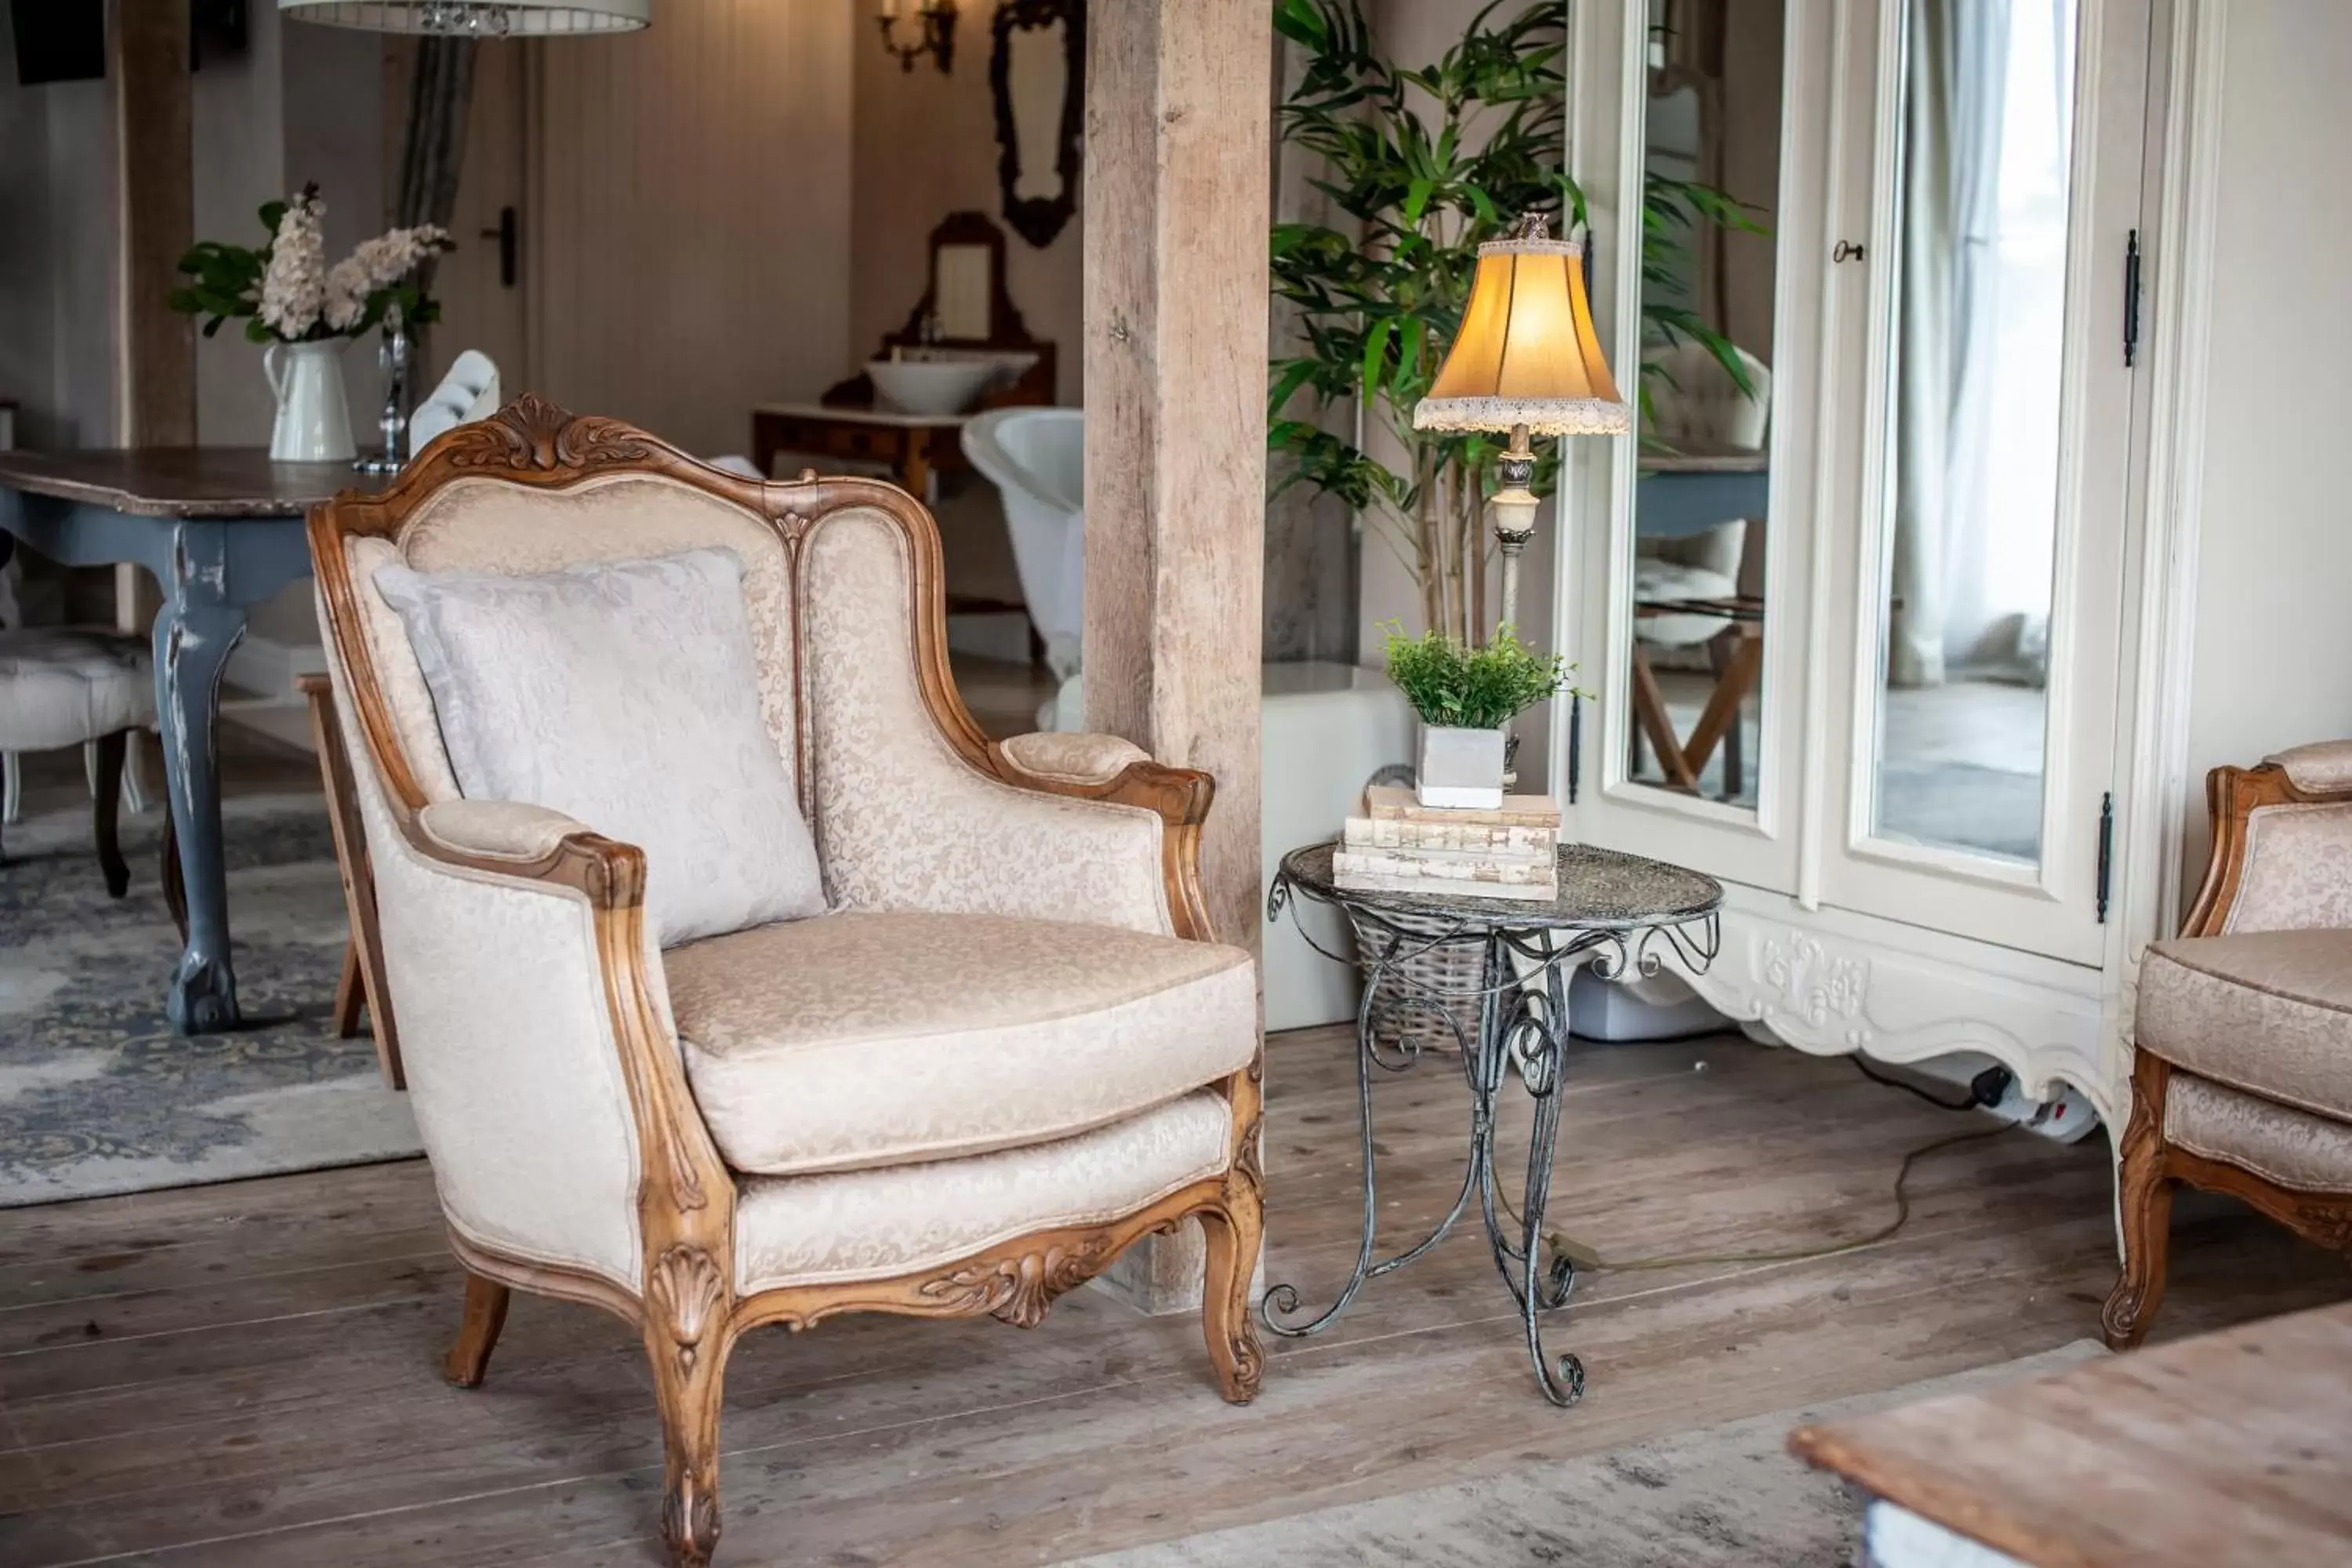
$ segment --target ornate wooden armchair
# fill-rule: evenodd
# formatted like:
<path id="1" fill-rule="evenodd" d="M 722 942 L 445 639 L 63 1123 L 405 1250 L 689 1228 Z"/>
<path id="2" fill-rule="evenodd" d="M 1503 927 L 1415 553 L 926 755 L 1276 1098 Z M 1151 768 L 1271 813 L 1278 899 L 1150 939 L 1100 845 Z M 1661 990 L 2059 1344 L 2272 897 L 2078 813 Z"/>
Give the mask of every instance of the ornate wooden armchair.
<path id="1" fill-rule="evenodd" d="M 2102 1313 L 2106 1342 L 2120 1349 L 2142 1340 L 2163 1297 L 2172 1192 L 2178 1182 L 2232 1194 L 2326 1247 L 2352 1245 L 2352 741 L 2290 749 L 2253 769 L 2216 768 L 2207 781 L 2215 840 L 2206 878 L 2179 939 L 2152 945 L 2141 969 L 2137 1006 L 2132 1110 L 2122 1147 L 2119 1201 L 2125 1251 L 2123 1272 Z"/>
<path id="2" fill-rule="evenodd" d="M 310 520 L 329 658 L 378 900 L 385 973 L 410 1089 L 456 1253 L 470 1275 L 449 1378 L 479 1384 L 514 1287 L 604 1307 L 642 1331 L 667 1450 L 662 1530 L 676 1563 L 706 1563 L 719 1534 L 717 1443 L 723 1372 L 735 1337 L 761 1323 L 805 1329 L 843 1311 L 994 1317 L 1024 1327 L 1139 1238 L 1197 1215 L 1207 1234 L 1206 1345 L 1226 1399 L 1249 1401 L 1263 1370 L 1246 1300 L 1260 1236 L 1260 1049 L 1252 960 L 1209 941 L 1196 859 L 1212 781 L 1099 735 L 985 740 L 958 700 L 946 666 L 939 539 L 925 510 L 895 488 L 857 479 L 763 483 L 709 469 L 637 430 L 525 399 L 438 438 L 385 492 L 323 504 Z M 459 798 L 426 687 L 401 621 L 373 586 L 377 567 L 530 573 L 719 544 L 740 554 L 767 721 L 818 845 L 831 911 L 656 951 L 646 929 L 642 852 L 530 803 Z"/>

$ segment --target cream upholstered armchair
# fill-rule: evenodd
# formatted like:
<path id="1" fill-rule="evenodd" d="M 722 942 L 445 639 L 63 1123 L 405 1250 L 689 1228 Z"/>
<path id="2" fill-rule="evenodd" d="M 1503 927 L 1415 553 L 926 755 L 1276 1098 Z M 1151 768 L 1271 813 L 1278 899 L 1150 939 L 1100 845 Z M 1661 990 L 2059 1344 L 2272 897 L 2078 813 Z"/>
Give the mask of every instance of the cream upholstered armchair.
<path id="1" fill-rule="evenodd" d="M 2215 768 L 2207 780 L 2215 840 L 2206 878 L 2179 939 L 2150 946 L 2140 973 L 2137 1006 L 2132 1110 L 2122 1149 L 2119 1201 L 2125 1255 L 2122 1275 L 2102 1314 L 2108 1344 L 2121 1349 L 2143 1339 L 2164 1294 L 2172 1191 L 2180 1183 L 2232 1194 L 2325 1247 L 2352 1246 L 2352 740 L 2293 748 L 2252 769 Z"/>
<path id="2" fill-rule="evenodd" d="M 1246 1300 L 1260 1237 L 1259 1040 L 1251 958 L 1209 941 L 1196 860 L 1212 782 L 1106 736 L 982 738 L 957 698 L 946 667 L 940 542 L 927 512 L 898 489 L 861 479 L 762 483 L 705 468 L 635 429 L 526 399 L 439 439 L 379 497 L 339 497 L 310 520 L 331 668 L 373 873 L 388 984 L 413 1102 L 467 1293 L 448 1376 L 480 1383 L 513 1288 L 601 1305 L 641 1330 L 667 1444 L 662 1531 L 677 1563 L 707 1563 L 719 1531 L 717 1442 L 723 1371 L 734 1338 L 761 1323 L 806 1328 L 843 1311 L 995 1317 L 1024 1327 L 1142 1236 L 1197 1215 L 1207 1236 L 1207 1348 L 1225 1398 L 1249 1401 L 1263 1370 Z M 646 857 L 533 803 L 459 797 L 430 689 L 399 616 L 375 588 L 379 569 L 528 575 L 715 545 L 740 556 L 764 721 L 818 847 L 827 912 L 656 949 L 646 917 Z"/>

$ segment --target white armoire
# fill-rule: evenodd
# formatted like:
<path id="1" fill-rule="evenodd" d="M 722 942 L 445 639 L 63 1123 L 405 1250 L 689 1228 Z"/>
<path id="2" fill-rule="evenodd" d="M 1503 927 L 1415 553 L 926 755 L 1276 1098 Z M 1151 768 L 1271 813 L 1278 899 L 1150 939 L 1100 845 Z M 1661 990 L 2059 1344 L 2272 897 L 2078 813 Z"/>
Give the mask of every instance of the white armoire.
<path id="1" fill-rule="evenodd" d="M 2126 1027 L 2136 955 L 2171 917 L 2165 814 L 2178 815 L 2186 661 L 2166 640 L 2187 591 L 2167 537 L 2167 436 L 2184 416 L 2181 289 L 2200 196 L 2174 152 L 2194 132 L 2194 29 L 2167 0 L 1651 0 L 1640 3 L 1571 5 L 1571 167 L 1589 201 L 1591 285 L 1622 384 L 1643 389 L 1643 440 L 1568 444 L 1551 584 L 1554 645 L 1572 652 L 1586 696 L 1552 715 L 1549 776 L 1579 838 L 1703 868 L 1727 885 L 1722 952 L 1706 973 L 1680 977 L 1711 1005 L 1802 1049 L 1906 1062 L 1975 1050 L 2005 1064 L 2036 1100 L 2074 1086 L 2118 1137 L 2129 1099 Z M 1743 203 L 1744 223 L 1696 222 L 1692 181 Z"/>

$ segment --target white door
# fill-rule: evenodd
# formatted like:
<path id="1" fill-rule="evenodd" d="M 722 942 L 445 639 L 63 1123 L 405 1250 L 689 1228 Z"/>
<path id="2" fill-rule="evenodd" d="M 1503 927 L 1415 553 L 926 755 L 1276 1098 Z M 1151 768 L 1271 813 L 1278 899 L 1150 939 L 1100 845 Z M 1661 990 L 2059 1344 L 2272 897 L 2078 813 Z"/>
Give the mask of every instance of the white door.
<path id="1" fill-rule="evenodd" d="M 1870 174 L 1842 211 L 1861 258 L 1838 268 L 1833 310 L 1855 417 L 1836 422 L 1835 473 L 1822 610 L 1833 680 L 1822 709 L 1830 733 L 1849 740 L 1829 756 L 1821 796 L 1822 902 L 2089 965 L 2101 961 L 2106 811 L 2113 779 L 2135 381 L 2126 340 L 2135 304 L 2150 44 L 2150 0 L 1848 0 L 1854 34 L 1875 37 L 1850 92 L 1870 107 Z"/>

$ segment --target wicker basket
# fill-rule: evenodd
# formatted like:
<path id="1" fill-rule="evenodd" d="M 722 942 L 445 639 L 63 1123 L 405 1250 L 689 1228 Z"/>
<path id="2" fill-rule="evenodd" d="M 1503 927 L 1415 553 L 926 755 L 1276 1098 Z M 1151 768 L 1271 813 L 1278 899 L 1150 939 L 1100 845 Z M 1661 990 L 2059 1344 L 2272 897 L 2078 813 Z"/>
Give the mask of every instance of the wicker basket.
<path id="1" fill-rule="evenodd" d="M 1372 1026 L 1374 1044 L 1389 1053 L 1457 1055 L 1465 1041 L 1475 1046 L 1479 1026 L 1486 945 L 1484 933 L 1466 933 L 1457 939 L 1435 943 L 1391 965 L 1374 984 Z M 1370 925 L 1351 914 L 1360 965 L 1369 975 L 1378 954 L 1386 949 L 1392 936 L 1386 927 L 1433 936 L 1454 926 L 1443 919 L 1418 920 L 1402 916 L 1383 916 L 1381 925 Z M 1430 993 L 1437 993 L 1462 1032 L 1458 1037 L 1439 1015 Z"/>

